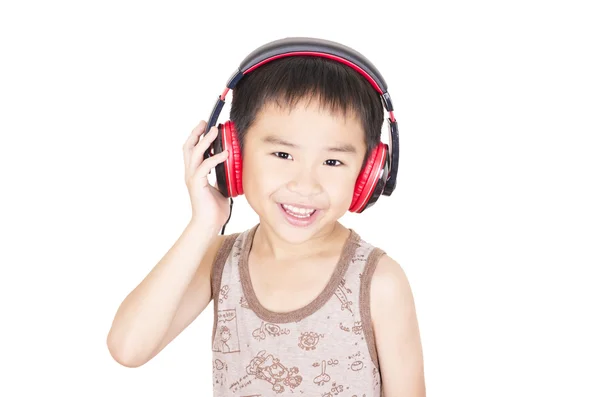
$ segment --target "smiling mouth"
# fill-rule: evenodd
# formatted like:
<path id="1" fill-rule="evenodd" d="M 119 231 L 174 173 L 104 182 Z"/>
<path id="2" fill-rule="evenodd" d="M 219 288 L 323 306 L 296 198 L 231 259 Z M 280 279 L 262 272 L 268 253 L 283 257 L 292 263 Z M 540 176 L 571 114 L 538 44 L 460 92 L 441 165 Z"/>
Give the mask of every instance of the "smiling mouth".
<path id="1" fill-rule="evenodd" d="M 299 206 L 287 204 L 279 204 L 285 212 L 293 216 L 301 219 L 308 218 L 314 214 L 318 209 L 303 206 Z"/>

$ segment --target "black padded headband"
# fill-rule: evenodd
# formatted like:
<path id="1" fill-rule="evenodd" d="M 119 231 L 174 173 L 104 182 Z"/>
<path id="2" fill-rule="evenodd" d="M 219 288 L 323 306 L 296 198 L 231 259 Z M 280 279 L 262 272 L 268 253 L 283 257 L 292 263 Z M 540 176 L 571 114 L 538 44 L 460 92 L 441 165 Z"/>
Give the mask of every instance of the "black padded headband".
<path id="1" fill-rule="evenodd" d="M 389 112 L 394 111 L 390 96 L 387 92 L 387 85 L 381 74 L 372 63 L 356 50 L 338 43 L 322 39 L 314 38 L 292 37 L 272 41 L 258 48 L 251 53 L 241 62 L 239 67 L 227 83 L 228 89 L 233 89 L 237 83 L 243 76 L 264 64 L 273 60 L 289 56 L 315 56 L 333 59 L 351 67 L 366 78 L 382 97 L 385 109 Z"/>

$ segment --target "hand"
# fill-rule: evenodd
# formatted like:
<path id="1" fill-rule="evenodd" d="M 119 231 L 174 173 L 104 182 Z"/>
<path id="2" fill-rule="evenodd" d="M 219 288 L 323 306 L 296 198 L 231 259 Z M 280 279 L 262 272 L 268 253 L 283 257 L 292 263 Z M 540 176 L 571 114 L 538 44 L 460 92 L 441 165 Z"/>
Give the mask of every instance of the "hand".
<path id="1" fill-rule="evenodd" d="M 225 223 L 229 216 L 229 199 L 222 195 L 218 189 L 208 183 L 207 176 L 210 170 L 227 159 L 228 155 L 227 150 L 204 160 L 203 155 L 217 136 L 217 127 L 212 127 L 208 134 L 201 136 L 205 130 L 207 124 L 203 119 L 193 130 L 183 146 L 185 170 L 185 182 L 189 192 L 192 208 L 192 220 L 200 222 L 204 225 L 219 230 Z"/>

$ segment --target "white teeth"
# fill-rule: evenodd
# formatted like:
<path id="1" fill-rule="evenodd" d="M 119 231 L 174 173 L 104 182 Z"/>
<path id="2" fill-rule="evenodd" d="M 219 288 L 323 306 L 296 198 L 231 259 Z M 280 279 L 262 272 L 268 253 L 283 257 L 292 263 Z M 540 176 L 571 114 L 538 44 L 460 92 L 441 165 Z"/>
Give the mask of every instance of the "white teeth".
<path id="1" fill-rule="evenodd" d="M 317 210 L 313 209 L 300 208 L 289 205 L 283 204 L 283 208 L 289 213 L 295 216 L 302 218 L 306 218 L 311 216 L 311 215 Z"/>

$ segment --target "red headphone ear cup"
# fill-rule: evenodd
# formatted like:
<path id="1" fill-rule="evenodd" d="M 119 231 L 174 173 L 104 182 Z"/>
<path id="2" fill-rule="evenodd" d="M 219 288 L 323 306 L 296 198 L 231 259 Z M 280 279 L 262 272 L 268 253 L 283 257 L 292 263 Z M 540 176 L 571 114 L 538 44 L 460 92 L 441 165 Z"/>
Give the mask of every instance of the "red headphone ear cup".
<path id="1" fill-rule="evenodd" d="M 227 120 L 224 125 L 224 129 L 225 133 L 224 137 L 224 141 L 226 141 L 226 148 L 229 152 L 228 160 L 229 164 L 228 169 L 228 175 L 229 187 L 232 197 L 243 194 L 242 177 L 242 160 L 241 151 L 238 138 L 237 131 L 233 122 Z"/>
<path id="2" fill-rule="evenodd" d="M 352 212 L 360 212 L 368 202 L 377 184 L 380 172 L 384 167 L 387 154 L 387 145 L 381 142 L 373 151 L 358 177 L 355 186 L 353 200 L 349 209 Z"/>

